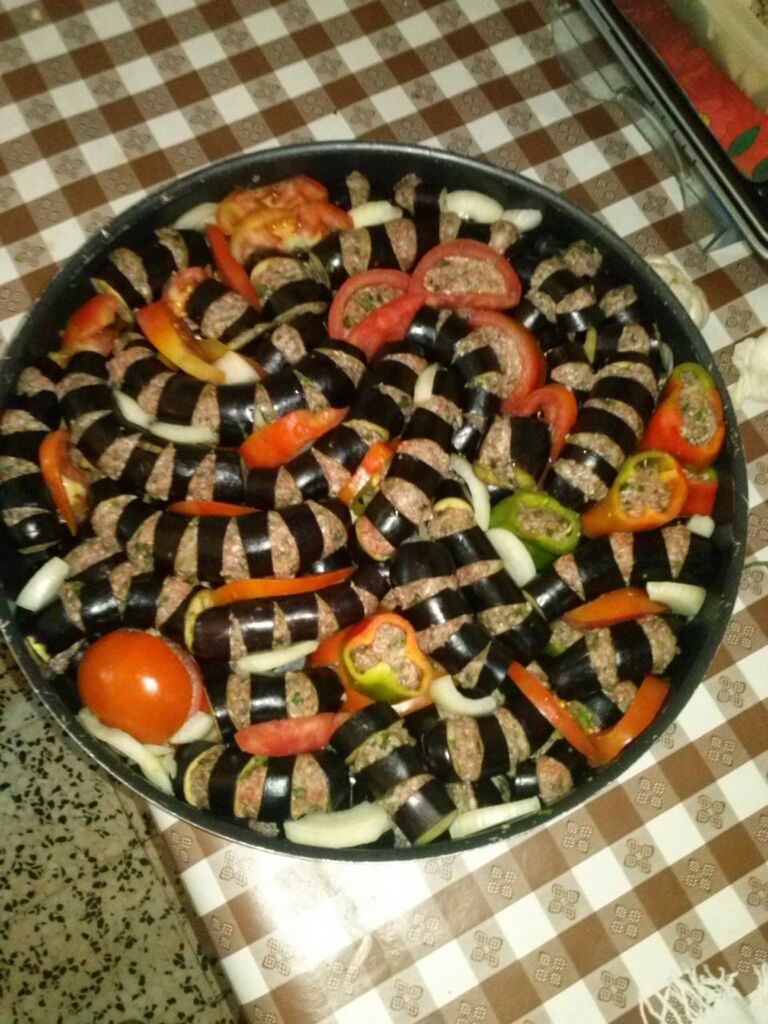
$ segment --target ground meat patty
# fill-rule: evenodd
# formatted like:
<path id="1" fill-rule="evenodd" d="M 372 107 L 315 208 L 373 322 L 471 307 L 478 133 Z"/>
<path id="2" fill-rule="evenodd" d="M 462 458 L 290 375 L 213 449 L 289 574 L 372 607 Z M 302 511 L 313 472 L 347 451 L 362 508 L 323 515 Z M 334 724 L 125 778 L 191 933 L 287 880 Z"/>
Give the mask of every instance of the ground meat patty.
<path id="1" fill-rule="evenodd" d="M 568 768 L 560 762 L 543 754 L 535 761 L 541 801 L 547 806 L 556 802 L 568 794 L 573 788 L 573 778 Z"/>
<path id="2" fill-rule="evenodd" d="M 495 294 L 502 294 L 506 292 L 506 282 L 497 268 L 488 261 L 456 255 L 438 261 L 428 272 L 424 281 L 424 286 L 427 291 L 443 293 L 464 292 Z"/>
<path id="3" fill-rule="evenodd" d="M 232 674 L 227 677 L 225 692 L 225 703 L 232 722 L 237 730 L 245 728 L 250 724 L 250 708 L 251 682 L 250 677 L 236 674 Z"/>
<path id="4" fill-rule="evenodd" d="M 262 759 L 254 757 L 248 763 L 239 776 L 236 784 L 234 804 L 234 810 L 237 817 L 255 819 L 259 816 L 267 774 L 268 766 Z"/>
<path id="5" fill-rule="evenodd" d="M 290 817 L 295 820 L 311 813 L 329 811 L 331 800 L 327 775 L 315 757 L 309 753 L 297 755 L 292 774 L 290 805 Z"/>
<path id="6" fill-rule="evenodd" d="M 484 750 L 477 720 L 469 716 L 463 715 L 446 719 L 446 732 L 447 742 L 454 770 L 457 776 L 464 781 L 476 781 L 480 778 L 482 770 Z"/>
<path id="7" fill-rule="evenodd" d="M 432 539 L 439 540 L 470 528 L 475 525 L 474 514 L 469 507 L 448 505 L 436 511 L 429 523 L 429 534 Z"/>
<path id="8" fill-rule="evenodd" d="M 653 662 L 652 673 L 663 673 L 668 667 L 678 650 L 676 636 L 663 618 L 654 616 L 639 620 L 639 624 L 649 641 L 651 647 Z"/>
<path id="9" fill-rule="evenodd" d="M 296 541 L 283 519 L 278 513 L 270 512 L 268 516 L 270 545 L 274 575 L 285 578 L 297 575 L 300 563 L 300 557 Z"/>
<path id="10" fill-rule="evenodd" d="M 356 774 L 369 765 L 374 763 L 400 747 L 407 745 L 412 747 L 416 743 L 415 739 L 408 733 L 404 722 L 398 721 L 388 728 L 372 735 L 353 751 L 347 759 L 347 763 L 351 772 Z"/>
<path id="11" fill-rule="evenodd" d="M 594 381 L 594 373 L 589 363 L 573 361 L 560 364 L 552 369 L 550 377 L 553 382 L 561 384 L 575 391 L 587 392 L 592 388 Z"/>
<path id="12" fill-rule="evenodd" d="M 286 673 L 285 680 L 286 707 L 288 717 L 302 717 L 318 713 L 318 698 L 315 686 L 310 677 L 304 671 L 291 671 Z"/>

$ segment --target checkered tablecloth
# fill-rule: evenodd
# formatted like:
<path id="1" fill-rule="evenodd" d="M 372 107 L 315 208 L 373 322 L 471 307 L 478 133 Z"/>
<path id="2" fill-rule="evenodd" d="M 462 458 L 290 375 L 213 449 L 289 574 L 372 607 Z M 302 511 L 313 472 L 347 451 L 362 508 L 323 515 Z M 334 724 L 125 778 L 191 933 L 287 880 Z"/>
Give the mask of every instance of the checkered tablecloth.
<path id="1" fill-rule="evenodd" d="M 173 177 L 244 149 L 312 139 L 379 138 L 422 143 L 486 159 L 545 183 L 598 213 L 643 254 L 668 253 L 702 286 L 714 310 L 704 333 L 727 380 L 733 381 L 732 346 L 768 322 L 768 274 L 741 242 L 707 256 L 692 242 L 676 182 L 617 108 L 594 104 L 576 87 L 553 53 L 545 7 L 528 0 L 294 0 L 274 4 L 261 0 L 50 0 L 27 3 L 1 0 L 0 13 L 0 335 L 7 340 L 58 264 L 112 216 Z M 323 864 L 261 853 L 211 837 L 158 811 L 158 823 L 250 1022 L 273 1023 L 426 1021 L 456 1024 L 639 1022 L 638 1002 L 690 964 L 733 970 L 743 991 L 753 986 L 752 967 L 768 959 L 768 786 L 768 716 L 764 703 L 768 677 L 768 572 L 748 565 L 732 621 L 710 673 L 678 721 L 621 780 L 575 812 L 519 839 L 467 853 L 395 865 Z M 768 554 L 768 412 L 752 405 L 741 418 L 750 476 L 748 556 Z"/>

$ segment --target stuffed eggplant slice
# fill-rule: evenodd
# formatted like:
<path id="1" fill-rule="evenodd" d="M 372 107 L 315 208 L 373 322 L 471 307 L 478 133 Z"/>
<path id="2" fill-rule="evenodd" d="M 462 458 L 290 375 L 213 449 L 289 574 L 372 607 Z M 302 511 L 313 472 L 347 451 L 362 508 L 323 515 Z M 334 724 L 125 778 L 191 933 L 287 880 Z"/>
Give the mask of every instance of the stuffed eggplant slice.
<path id="1" fill-rule="evenodd" d="M 109 497 L 95 505 L 92 514 L 93 530 L 107 542 L 114 541 L 124 546 L 128 558 L 137 572 L 155 572 L 175 575 L 191 583 L 205 582 L 214 584 L 239 579 L 270 577 L 288 578 L 306 573 L 316 563 L 326 559 L 345 548 L 350 521 L 349 510 L 340 501 L 308 502 L 292 506 L 281 511 L 255 511 L 233 516 L 199 514 L 192 516 L 153 506 L 129 493 Z"/>

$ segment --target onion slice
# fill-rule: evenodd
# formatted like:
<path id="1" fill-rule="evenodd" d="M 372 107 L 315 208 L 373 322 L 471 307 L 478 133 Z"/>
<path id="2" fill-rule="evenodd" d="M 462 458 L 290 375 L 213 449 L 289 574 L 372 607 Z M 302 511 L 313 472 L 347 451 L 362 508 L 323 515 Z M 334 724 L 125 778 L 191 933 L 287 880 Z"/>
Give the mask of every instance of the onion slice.
<path id="1" fill-rule="evenodd" d="M 715 520 L 710 516 L 706 516 L 697 514 L 690 517 L 686 524 L 690 532 L 708 539 L 713 535 L 715 528 Z"/>
<path id="2" fill-rule="evenodd" d="M 213 717 L 208 713 L 201 711 L 197 711 L 187 719 L 175 733 L 169 739 L 169 744 L 178 745 L 189 743 L 208 738 L 214 729 L 215 725 Z"/>
<path id="3" fill-rule="evenodd" d="M 115 403 L 119 412 L 126 421 L 142 429 L 149 428 L 153 421 L 153 417 L 141 407 L 137 401 L 117 388 L 114 393 Z"/>
<path id="4" fill-rule="evenodd" d="M 212 363 L 224 373 L 226 384 L 235 384 L 255 382 L 261 378 L 250 361 L 236 352 L 230 351 Z"/>
<path id="5" fill-rule="evenodd" d="M 660 581 L 646 583 L 646 590 L 651 600 L 658 601 L 666 604 L 673 613 L 689 617 L 695 616 L 700 610 L 703 605 L 707 595 L 706 589 L 700 586 L 672 581 Z"/>
<path id="6" fill-rule="evenodd" d="M 349 214 L 353 222 L 354 228 L 364 228 L 378 225 L 402 218 L 403 210 L 399 207 L 385 200 L 375 200 L 363 203 L 350 209 Z"/>
<path id="7" fill-rule="evenodd" d="M 506 570 L 518 586 L 523 587 L 537 575 L 536 567 L 532 556 L 520 538 L 510 531 L 503 528 L 494 528 L 487 530 L 486 535 L 504 564 Z"/>
<path id="8" fill-rule="evenodd" d="M 483 531 L 487 531 L 490 523 L 490 499 L 487 487 L 476 475 L 470 463 L 463 457 L 455 454 L 450 457 L 453 471 L 464 480 L 468 487 L 473 506 L 476 523 Z"/>
<path id="9" fill-rule="evenodd" d="M 78 714 L 78 719 L 88 733 L 105 743 L 113 749 L 136 763 L 147 780 L 170 796 L 173 792 L 170 773 L 164 768 L 159 757 L 129 734 L 121 730 L 105 726 L 87 709 L 83 708 Z"/>
<path id="10" fill-rule="evenodd" d="M 329 813 L 314 813 L 295 821 L 285 821 L 284 828 L 286 838 L 295 843 L 334 849 L 342 849 L 375 842 L 392 827 L 390 817 L 380 805 L 368 802 L 362 802 L 353 808 Z"/>
<path id="11" fill-rule="evenodd" d="M 207 426 L 200 426 L 170 423 L 159 421 L 153 421 L 149 427 L 149 431 L 154 435 L 164 440 L 178 444 L 215 445 L 218 439 L 216 432 Z"/>
<path id="12" fill-rule="evenodd" d="M 543 216 L 540 210 L 526 208 L 524 209 L 508 209 L 503 211 L 502 219 L 510 222 L 522 233 L 535 229 L 542 223 Z"/>
<path id="13" fill-rule="evenodd" d="M 213 202 L 204 202 L 193 207 L 186 211 L 177 218 L 172 226 L 178 230 L 182 230 L 186 229 L 204 232 L 207 224 L 216 224 L 216 217 L 217 203 Z"/>
<path id="14" fill-rule="evenodd" d="M 539 811 L 541 807 L 540 799 L 534 796 L 526 799 L 479 808 L 462 813 L 457 816 L 450 827 L 450 834 L 453 839 L 459 839 L 490 828 Z"/>
<path id="15" fill-rule="evenodd" d="M 490 224 L 501 219 L 503 214 L 503 209 L 500 203 L 489 195 L 473 190 L 457 190 L 449 192 L 444 192 L 441 198 L 441 207 L 444 211 L 456 214 L 463 220 L 468 220 L 479 223 Z"/>
<path id="16" fill-rule="evenodd" d="M 319 640 L 308 640 L 285 647 L 255 652 L 241 657 L 235 664 L 237 674 L 257 674 L 280 668 L 293 662 L 305 658 L 314 652 L 319 647 Z"/>
<path id="17" fill-rule="evenodd" d="M 430 694 L 435 704 L 442 713 L 449 715 L 466 715 L 472 717 L 482 717 L 490 714 L 500 705 L 493 694 L 478 698 L 469 697 L 460 692 L 449 675 L 445 675 L 433 680 L 430 684 Z"/>
<path id="18" fill-rule="evenodd" d="M 415 383 L 413 396 L 415 405 L 422 405 L 432 397 L 433 393 L 435 378 L 439 368 L 439 363 L 432 363 L 423 370 L 419 375 Z"/>
<path id="19" fill-rule="evenodd" d="M 18 607 L 31 612 L 38 612 L 56 597 L 63 583 L 69 575 L 69 567 L 66 561 L 59 557 L 52 557 L 31 576 L 18 595 L 15 602 Z"/>

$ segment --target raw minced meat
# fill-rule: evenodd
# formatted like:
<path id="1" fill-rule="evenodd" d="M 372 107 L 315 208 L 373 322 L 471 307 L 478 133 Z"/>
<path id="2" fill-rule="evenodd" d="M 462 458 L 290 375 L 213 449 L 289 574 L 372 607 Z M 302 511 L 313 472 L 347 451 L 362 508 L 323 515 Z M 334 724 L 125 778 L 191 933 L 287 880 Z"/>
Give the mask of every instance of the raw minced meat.
<path id="1" fill-rule="evenodd" d="M 306 348 L 300 332 L 289 322 L 280 324 L 271 332 L 270 341 L 274 348 L 278 350 L 289 364 L 294 365 L 306 354 Z"/>
<path id="2" fill-rule="evenodd" d="M 450 456 L 434 441 L 424 438 L 414 438 L 401 441 L 398 447 L 398 453 L 406 454 L 420 460 L 438 471 L 444 476 L 450 471 Z"/>
<path id="3" fill-rule="evenodd" d="M 415 224 L 411 220 L 403 218 L 387 222 L 384 227 L 398 261 L 400 269 L 407 271 L 411 270 L 416 261 L 418 250 L 417 237 Z"/>
<path id="4" fill-rule="evenodd" d="M 667 668 L 677 652 L 677 642 L 675 634 L 664 619 L 657 616 L 652 616 L 647 618 L 639 620 L 639 624 L 649 641 L 651 648 L 653 661 L 652 672 L 658 674 L 663 673 Z"/>
<path id="5" fill-rule="evenodd" d="M 304 671 L 288 671 L 285 676 L 285 685 L 286 707 L 288 718 L 301 717 L 316 714 L 319 709 L 317 691 L 310 677 Z"/>
<path id="6" fill-rule="evenodd" d="M 454 771 L 459 778 L 465 781 L 476 781 L 481 777 L 484 755 L 484 749 L 477 719 L 466 715 L 460 715 L 446 720 L 446 734 L 448 747 Z"/>
<path id="7" fill-rule="evenodd" d="M 420 791 L 428 782 L 432 781 L 434 777 L 428 773 L 421 773 L 404 780 L 378 801 L 391 817 L 412 797 Z"/>
<path id="8" fill-rule="evenodd" d="M 118 437 L 106 448 L 97 461 L 98 469 L 111 479 L 116 479 L 121 475 L 133 452 L 141 438 L 141 434 L 135 433 Z"/>
<path id="9" fill-rule="evenodd" d="M 503 563 L 498 559 L 474 561 L 456 568 L 456 580 L 461 588 L 493 575 L 498 572 L 503 568 Z"/>
<path id="10" fill-rule="evenodd" d="M 145 486 L 146 495 L 158 501 L 167 501 L 172 483 L 176 450 L 174 444 L 165 444 L 161 450 Z"/>
<path id="11" fill-rule="evenodd" d="M 704 446 L 712 439 L 718 426 L 718 422 L 709 399 L 708 389 L 702 385 L 701 379 L 692 371 L 682 370 L 678 376 L 681 388 L 677 398 L 682 417 L 681 433 L 684 440 L 693 446 Z"/>
<path id="12" fill-rule="evenodd" d="M 234 809 L 237 816 L 244 818 L 257 818 L 260 812 L 264 788 L 266 781 L 268 766 L 262 759 L 254 757 L 247 764 L 239 776 L 235 788 Z"/>
<path id="13" fill-rule="evenodd" d="M 444 590 L 456 590 L 456 579 L 451 576 L 439 576 L 416 580 L 393 588 L 382 603 L 386 606 L 406 609 Z"/>
<path id="14" fill-rule="evenodd" d="M 641 518 L 649 511 L 662 512 L 669 507 L 671 496 L 671 486 L 661 476 L 657 464 L 649 459 L 637 463 L 631 476 L 619 486 L 618 496 L 621 509 L 629 518 Z"/>
<path id="15" fill-rule="evenodd" d="M 381 492 L 391 503 L 395 508 L 411 522 L 418 525 L 428 520 L 432 512 L 432 504 L 430 498 L 417 485 L 405 480 L 395 477 L 386 477 L 380 487 Z"/>
<path id="16" fill-rule="evenodd" d="M 589 629 L 585 634 L 585 640 L 591 664 L 601 687 L 610 690 L 618 681 L 616 662 L 616 653 L 611 634 L 608 628 Z"/>
<path id="17" fill-rule="evenodd" d="M 175 575 L 193 582 L 197 580 L 198 546 L 199 520 L 191 517 L 178 543 L 173 567 Z"/>
<path id="18" fill-rule="evenodd" d="M 563 254 L 563 260 L 567 268 L 578 276 L 593 277 L 599 271 L 603 261 L 603 257 L 600 250 L 585 241 L 581 240 L 570 244 Z"/>
<path id="19" fill-rule="evenodd" d="M 368 230 L 363 228 L 342 231 L 339 236 L 339 242 L 344 267 L 349 277 L 368 269 L 370 260 L 371 242 Z"/>
<path id="20" fill-rule="evenodd" d="M 598 381 L 607 378 L 618 377 L 633 380 L 644 386 L 651 396 L 655 398 L 658 387 L 656 377 L 652 369 L 643 363 L 631 360 L 617 360 L 612 362 L 599 371 L 596 378 Z"/>
<path id="21" fill-rule="evenodd" d="M 594 381 L 594 373 L 589 363 L 578 361 L 570 361 L 553 368 L 550 374 L 551 380 L 577 391 L 588 391 L 592 388 Z"/>
<path id="22" fill-rule="evenodd" d="M 155 627 L 161 631 L 163 626 L 189 596 L 192 591 L 191 585 L 176 577 L 171 576 L 164 579 L 161 591 L 158 599 L 155 617 Z"/>
<path id="23" fill-rule="evenodd" d="M 344 488 L 351 478 L 352 474 L 347 470 L 336 460 L 317 450 L 313 450 L 313 457 L 319 465 L 327 482 L 329 494 L 335 497 Z M 297 488 L 298 500 L 302 500 Z"/>
<path id="24" fill-rule="evenodd" d="M 431 654 L 447 643 L 456 632 L 472 618 L 468 613 L 447 621 L 428 627 L 418 633 L 418 645 L 424 653 Z"/>
<path id="25" fill-rule="evenodd" d="M 409 734 L 403 721 L 398 721 L 388 728 L 375 733 L 369 737 L 352 752 L 347 759 L 350 770 L 353 774 L 359 773 L 362 769 L 374 763 L 395 750 L 403 746 L 414 746 L 416 742 Z"/>
<path id="26" fill-rule="evenodd" d="M 601 500 L 608 494 L 608 487 L 589 466 L 571 459 L 559 458 L 555 466 L 556 472 L 571 485 L 582 492 L 588 502 L 596 502 Z"/>
<path id="27" fill-rule="evenodd" d="M 141 572 L 151 572 L 154 567 L 155 534 L 160 517 L 163 513 L 160 509 L 143 521 L 128 541 L 126 545 L 126 554 L 133 565 Z"/>
<path id="28" fill-rule="evenodd" d="M 296 756 L 291 780 L 290 817 L 295 820 L 313 812 L 325 812 L 330 810 L 330 796 L 328 779 L 321 765 L 312 753 L 304 753 Z"/>
<path id="29" fill-rule="evenodd" d="M 446 257 L 440 260 L 429 269 L 424 280 L 424 286 L 427 291 L 442 293 L 463 292 L 494 294 L 503 294 L 506 290 L 506 282 L 497 268 L 490 261 L 464 256 L 456 255 Z"/>
<path id="30" fill-rule="evenodd" d="M 532 612 L 530 606 L 525 602 L 512 604 L 501 605 L 481 611 L 477 617 L 480 624 L 493 636 L 506 632 L 521 624 Z"/>
<path id="31" fill-rule="evenodd" d="M 610 398 L 589 398 L 585 404 L 585 408 L 593 408 L 603 410 L 610 413 L 623 421 L 630 427 L 637 438 L 642 435 L 644 428 L 643 420 L 634 408 L 621 400 Z"/>
<path id="32" fill-rule="evenodd" d="M 633 534 L 626 532 L 615 532 L 609 535 L 609 541 L 613 555 L 625 585 L 629 585 L 634 565 L 634 543 Z"/>
<path id="33" fill-rule="evenodd" d="M 291 577 L 297 574 L 301 562 L 296 540 L 280 514 L 274 512 L 268 512 L 268 524 L 270 548 L 274 575 L 283 578 Z"/>
<path id="34" fill-rule="evenodd" d="M 691 541 L 691 534 L 687 527 L 681 524 L 677 524 L 663 528 L 662 533 L 667 554 L 670 565 L 672 578 L 675 579 L 679 576 L 687 557 Z"/>
<path id="35" fill-rule="evenodd" d="M 571 524 L 566 516 L 556 508 L 552 508 L 545 505 L 538 506 L 521 502 L 517 509 L 517 518 L 520 529 L 527 535 L 534 535 L 559 540 L 569 535 L 572 529 Z"/>
<path id="36" fill-rule="evenodd" d="M 596 453 L 606 460 L 614 469 L 618 469 L 624 461 L 624 453 L 620 446 L 605 434 L 594 432 L 579 432 L 568 436 L 568 442 Z"/>
<path id="37" fill-rule="evenodd" d="M 356 642 L 349 651 L 349 656 L 357 673 L 361 676 L 380 665 L 387 666 L 395 677 L 399 685 L 407 690 L 418 691 L 424 681 L 423 669 L 411 657 L 408 650 L 408 637 L 404 629 L 394 623 L 383 622 L 379 625 L 370 644 Z"/>
<path id="38" fill-rule="evenodd" d="M 221 570 L 222 576 L 226 581 L 250 577 L 250 568 L 238 521 L 240 517 L 232 517 L 226 528 L 222 550 L 222 565 Z"/>
<path id="39" fill-rule="evenodd" d="M 360 287 L 352 293 L 344 308 L 342 319 L 345 330 L 353 328 L 373 312 L 401 294 L 401 290 L 393 287 L 379 284 Z"/>
<path id="40" fill-rule="evenodd" d="M 225 749 L 222 744 L 215 744 L 196 758 L 186 772 L 184 780 L 184 792 L 185 798 L 192 806 L 204 809 L 209 809 L 208 783 L 215 764 Z"/>
<path id="41" fill-rule="evenodd" d="M 581 601 L 585 601 L 585 593 L 583 584 L 575 557 L 571 554 L 565 554 L 556 559 L 553 564 L 553 568 L 556 573 L 579 597 Z"/>
<path id="42" fill-rule="evenodd" d="M 475 525 L 474 514 L 470 508 L 463 506 L 448 505 L 436 511 L 434 516 L 429 525 L 429 535 L 437 541 L 443 538 L 468 529 Z"/>
<path id="43" fill-rule="evenodd" d="M 613 316 L 622 311 L 634 303 L 637 299 L 637 294 L 633 285 L 629 284 L 625 284 L 613 288 L 604 294 L 600 301 L 601 308 L 607 317 Z"/>
<path id="44" fill-rule="evenodd" d="M 243 729 L 251 724 L 250 702 L 251 690 L 250 677 L 233 673 L 227 676 L 225 692 L 225 702 L 231 720 L 237 730 Z"/>
<path id="45" fill-rule="evenodd" d="M 544 754 L 539 757 L 536 762 L 536 769 L 542 803 L 548 806 L 556 802 L 570 792 L 573 788 L 573 778 L 568 768 L 559 761 Z"/>

